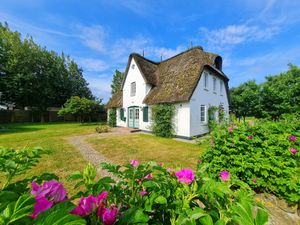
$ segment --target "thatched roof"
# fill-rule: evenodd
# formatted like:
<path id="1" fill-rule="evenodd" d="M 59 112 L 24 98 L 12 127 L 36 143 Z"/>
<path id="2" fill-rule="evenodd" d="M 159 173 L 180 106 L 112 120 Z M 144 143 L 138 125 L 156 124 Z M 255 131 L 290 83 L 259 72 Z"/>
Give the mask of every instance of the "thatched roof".
<path id="1" fill-rule="evenodd" d="M 214 71 L 220 78 L 224 80 L 227 91 L 228 91 L 228 78 L 222 71 L 214 67 L 216 60 L 222 60 L 221 57 L 215 54 L 206 52 L 200 47 L 195 47 L 188 50 L 166 60 L 159 62 L 154 62 L 136 53 L 132 53 L 129 57 L 124 79 L 123 86 L 126 79 L 132 58 L 134 58 L 146 82 L 152 85 L 153 87 L 143 101 L 146 104 L 151 105 L 161 103 L 168 103 L 189 101 L 199 81 L 204 68 Z"/>
<path id="2" fill-rule="evenodd" d="M 122 107 L 123 99 L 123 92 L 121 91 L 119 91 L 115 93 L 110 99 L 106 105 L 106 108 L 117 108 Z"/>

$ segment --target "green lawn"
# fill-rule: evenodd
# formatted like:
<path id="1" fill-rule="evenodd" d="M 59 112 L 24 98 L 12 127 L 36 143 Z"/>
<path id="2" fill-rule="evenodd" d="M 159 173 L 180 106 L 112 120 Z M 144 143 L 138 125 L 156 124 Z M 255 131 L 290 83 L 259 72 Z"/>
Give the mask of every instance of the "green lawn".
<path id="1" fill-rule="evenodd" d="M 207 146 L 205 145 L 198 146 L 198 145 L 154 136 L 146 134 L 135 134 L 131 135 L 114 135 L 106 137 L 93 137 L 86 140 L 89 144 L 106 157 L 116 163 L 124 164 L 133 159 L 135 159 L 141 162 L 151 161 L 162 162 L 168 167 L 175 167 L 179 166 L 196 168 L 198 156 L 203 153 Z"/>
<path id="2" fill-rule="evenodd" d="M 82 125 L 78 123 L 56 123 L 52 124 L 18 124 L 0 125 L 0 128 L 3 127 L 8 130 L 0 131 L 0 146 L 16 148 L 31 147 L 40 146 L 50 151 L 50 155 L 44 155 L 37 166 L 30 170 L 27 174 L 21 177 L 30 177 L 41 174 L 45 172 L 54 173 L 60 177 L 63 182 L 65 178 L 74 171 L 83 169 L 87 162 L 82 157 L 76 149 L 66 141 L 64 137 L 94 133 L 95 131 L 96 124 L 86 124 Z M 1 184 L 2 179 L 0 179 Z"/>

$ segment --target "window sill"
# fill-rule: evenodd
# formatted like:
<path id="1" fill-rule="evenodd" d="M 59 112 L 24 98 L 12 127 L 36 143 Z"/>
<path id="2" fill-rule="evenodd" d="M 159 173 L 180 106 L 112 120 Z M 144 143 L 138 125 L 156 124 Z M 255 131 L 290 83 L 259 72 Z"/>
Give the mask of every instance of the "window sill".
<path id="1" fill-rule="evenodd" d="M 205 91 L 210 91 L 206 88 L 204 88 Z"/>
<path id="2" fill-rule="evenodd" d="M 216 94 L 218 93 L 214 91 L 213 93 Z"/>

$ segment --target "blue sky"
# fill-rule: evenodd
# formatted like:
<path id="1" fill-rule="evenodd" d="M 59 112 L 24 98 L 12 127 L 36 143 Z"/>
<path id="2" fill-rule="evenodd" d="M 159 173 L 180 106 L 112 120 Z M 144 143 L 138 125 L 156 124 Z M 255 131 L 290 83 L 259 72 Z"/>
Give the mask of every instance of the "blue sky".
<path id="1" fill-rule="evenodd" d="M 84 70 L 84 74 L 94 94 L 107 101 L 110 96 L 110 85 L 115 68 L 124 71 L 130 52 L 145 53 L 145 57 L 155 60 L 159 60 L 161 56 L 165 59 L 187 49 L 192 41 L 194 45 L 201 45 L 207 51 L 219 54 L 223 57 L 223 69 L 230 79 L 230 86 L 236 86 L 245 81 L 252 79 L 262 82 L 265 76 L 279 73 L 286 70 L 288 62 L 300 66 L 300 0 L 208 0 L 196 1 L 156 0 L 59 0 L 1 0 L 0 15 L 0 22 L 7 21 L 11 29 L 19 31 L 24 35 L 28 34 L 32 36 L 37 43 L 57 52 L 63 52 L 73 57 Z"/>

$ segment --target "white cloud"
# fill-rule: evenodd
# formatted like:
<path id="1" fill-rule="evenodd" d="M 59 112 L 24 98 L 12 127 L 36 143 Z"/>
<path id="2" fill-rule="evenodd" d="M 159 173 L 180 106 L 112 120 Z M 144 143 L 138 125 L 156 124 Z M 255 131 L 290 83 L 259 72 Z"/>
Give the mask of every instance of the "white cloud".
<path id="1" fill-rule="evenodd" d="M 111 95 L 111 88 L 110 88 L 112 77 L 111 79 L 111 75 L 104 74 L 99 76 L 91 75 L 89 74 L 85 76 L 94 95 L 95 95 L 98 97 L 103 98 L 103 101 L 104 103 L 108 101 Z"/>
<path id="2" fill-rule="evenodd" d="M 263 28 L 255 25 L 239 24 L 241 25 L 230 25 L 226 27 L 218 29 L 210 30 L 206 28 L 200 28 L 200 32 L 203 36 L 204 40 L 207 42 L 208 46 L 216 49 L 220 49 L 233 46 L 247 42 L 260 41 L 268 40 L 279 32 L 279 28 L 275 26 L 273 27 L 267 27 Z"/>
<path id="3" fill-rule="evenodd" d="M 76 62 L 86 71 L 95 72 L 102 72 L 106 70 L 110 67 L 108 63 L 104 62 L 103 60 L 91 58 L 77 58 Z"/>
<path id="4" fill-rule="evenodd" d="M 158 58 L 156 59 L 160 59 L 162 57 L 163 60 L 171 57 L 187 49 L 185 48 L 187 47 L 182 46 L 184 45 L 180 45 L 175 48 L 176 49 L 160 47 L 151 46 L 147 48 L 146 49 L 146 57 L 148 53 L 149 55 Z"/>
<path id="5" fill-rule="evenodd" d="M 80 32 L 80 37 L 82 41 L 83 44 L 91 49 L 98 51 L 100 53 L 105 53 L 106 51 L 106 45 L 105 40 L 107 36 L 108 35 L 103 26 L 99 25 L 85 26 L 79 25 L 78 28 Z"/>

